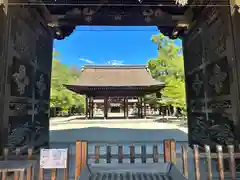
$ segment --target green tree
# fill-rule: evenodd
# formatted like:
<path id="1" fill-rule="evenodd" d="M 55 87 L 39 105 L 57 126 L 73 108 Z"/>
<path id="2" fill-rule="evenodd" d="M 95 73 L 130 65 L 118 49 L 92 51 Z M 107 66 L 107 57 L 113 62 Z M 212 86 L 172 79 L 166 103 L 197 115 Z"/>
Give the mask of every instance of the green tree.
<path id="1" fill-rule="evenodd" d="M 175 106 L 175 107 L 179 107 L 184 110 L 185 110 L 186 106 L 185 95 L 184 69 L 183 60 L 183 56 L 181 52 L 182 51 L 181 47 L 177 46 L 173 41 L 161 34 L 156 35 L 152 36 L 152 41 L 157 45 L 158 49 L 158 54 L 157 58 L 149 60 L 148 65 L 148 67 L 153 77 L 154 78 L 165 82 L 165 86 L 161 92 L 162 96 L 163 97 L 167 97 L 165 98 L 157 99 L 158 103 Z"/>
<path id="2" fill-rule="evenodd" d="M 55 50 L 53 53 L 52 71 L 51 88 L 51 107 L 61 107 L 64 112 L 68 111 L 71 107 L 75 106 L 80 107 L 84 110 L 84 97 L 80 95 L 66 89 L 67 88 L 62 85 L 65 84 L 74 83 L 78 79 L 80 75 L 80 71 L 77 68 L 73 67 L 72 68 L 67 66 L 68 65 L 62 64 L 58 59 L 59 55 Z"/>

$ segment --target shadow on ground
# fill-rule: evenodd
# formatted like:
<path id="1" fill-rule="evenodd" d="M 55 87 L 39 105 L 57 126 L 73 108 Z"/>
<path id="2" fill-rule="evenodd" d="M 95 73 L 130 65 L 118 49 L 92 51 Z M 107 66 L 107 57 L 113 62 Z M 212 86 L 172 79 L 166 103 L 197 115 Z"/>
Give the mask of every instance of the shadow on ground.
<path id="1" fill-rule="evenodd" d="M 50 133 L 50 141 L 53 142 L 74 142 L 77 140 L 97 141 L 124 142 L 129 142 L 142 141 L 146 142 L 161 141 L 165 139 L 174 139 L 177 141 L 188 141 L 188 139 L 187 134 L 180 130 L 176 129 L 137 129 L 117 128 L 95 127 L 90 127 L 86 128 L 77 129 L 55 130 L 51 130 Z"/>

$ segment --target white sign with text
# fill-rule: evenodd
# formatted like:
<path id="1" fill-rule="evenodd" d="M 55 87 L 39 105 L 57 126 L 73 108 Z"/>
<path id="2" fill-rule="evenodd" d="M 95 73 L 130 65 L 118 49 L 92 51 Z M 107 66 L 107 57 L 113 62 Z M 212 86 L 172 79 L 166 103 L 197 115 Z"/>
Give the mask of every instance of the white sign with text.
<path id="1" fill-rule="evenodd" d="M 60 169 L 65 168 L 67 167 L 68 149 L 41 149 L 40 154 L 40 167 L 46 169 L 54 169 L 52 168 Z"/>

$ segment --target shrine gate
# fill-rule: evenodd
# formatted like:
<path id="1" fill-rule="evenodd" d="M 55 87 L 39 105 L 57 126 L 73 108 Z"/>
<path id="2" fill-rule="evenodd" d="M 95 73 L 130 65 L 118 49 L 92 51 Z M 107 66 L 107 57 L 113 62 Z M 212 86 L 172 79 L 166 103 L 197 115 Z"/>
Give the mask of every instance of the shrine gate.
<path id="1" fill-rule="evenodd" d="M 179 38 L 183 39 L 183 47 L 185 66 L 188 113 L 189 139 L 189 144 L 209 144 L 213 146 L 217 144 L 238 144 L 240 139 L 240 70 L 240 31 L 239 0 L 189 0 L 185 6 L 178 5 L 174 0 L 114 0 L 110 1 L 94 0 L 81 1 L 73 0 L 0 0 L 0 115 L 0 139 L 1 147 L 8 145 L 12 149 L 20 147 L 34 146 L 36 151 L 41 147 L 48 147 L 49 137 L 49 118 L 48 114 L 49 106 L 53 39 L 63 39 L 71 35 L 77 25 L 112 25 L 157 26 L 163 34 L 173 39 Z"/>

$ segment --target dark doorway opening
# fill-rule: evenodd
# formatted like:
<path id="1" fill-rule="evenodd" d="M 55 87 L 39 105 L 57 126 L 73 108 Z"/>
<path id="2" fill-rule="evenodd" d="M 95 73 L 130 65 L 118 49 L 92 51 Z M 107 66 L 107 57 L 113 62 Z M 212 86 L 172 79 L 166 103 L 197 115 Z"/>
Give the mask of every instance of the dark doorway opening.
<path id="1" fill-rule="evenodd" d="M 111 113 L 120 113 L 120 107 L 111 107 Z"/>

